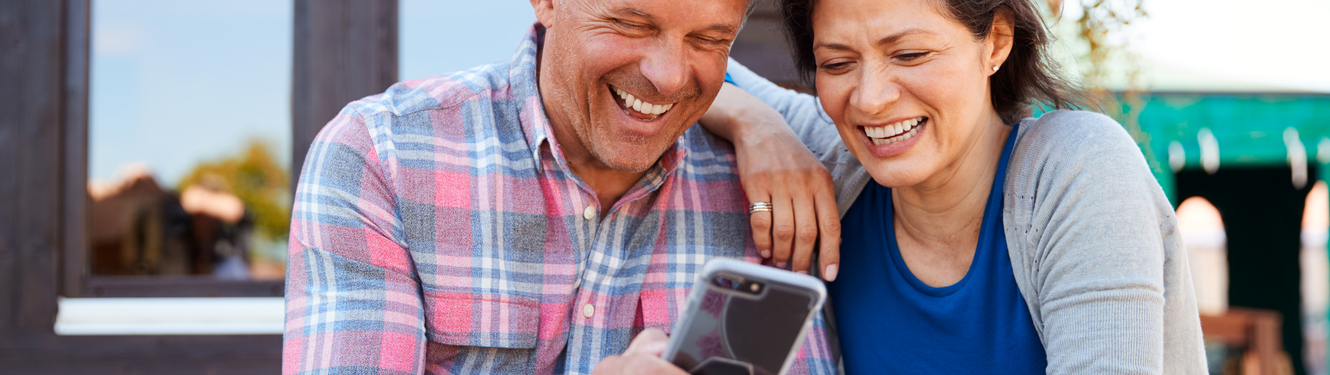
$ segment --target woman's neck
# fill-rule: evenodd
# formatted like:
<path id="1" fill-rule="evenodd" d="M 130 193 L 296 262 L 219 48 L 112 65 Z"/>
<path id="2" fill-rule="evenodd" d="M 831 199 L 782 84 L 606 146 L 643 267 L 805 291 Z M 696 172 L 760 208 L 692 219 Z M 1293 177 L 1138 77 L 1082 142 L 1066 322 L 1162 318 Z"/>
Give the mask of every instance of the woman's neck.
<path id="1" fill-rule="evenodd" d="M 963 278 L 968 269 L 976 247 L 985 209 L 1006 139 L 1011 129 L 994 116 L 993 121 L 986 125 L 969 148 L 954 162 L 920 184 L 892 189 L 893 223 L 899 248 L 909 267 L 921 281 L 933 286 L 950 285 Z"/>

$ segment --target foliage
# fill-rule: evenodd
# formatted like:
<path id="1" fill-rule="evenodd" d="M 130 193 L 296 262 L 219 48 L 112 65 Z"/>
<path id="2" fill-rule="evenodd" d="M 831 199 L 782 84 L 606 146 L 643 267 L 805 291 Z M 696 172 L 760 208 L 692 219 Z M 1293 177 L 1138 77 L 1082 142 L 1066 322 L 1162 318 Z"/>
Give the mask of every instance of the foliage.
<path id="1" fill-rule="evenodd" d="M 1105 113 L 1122 124 L 1140 145 L 1147 146 L 1151 137 L 1140 128 L 1139 116 L 1144 107 L 1145 91 L 1142 68 L 1139 57 L 1128 48 L 1137 36 L 1132 27 L 1149 16 L 1143 7 L 1144 0 L 1076 0 L 1073 10 L 1080 15 L 1074 15 L 1077 40 L 1083 47 L 1079 55 L 1082 83 L 1091 99 L 1096 101 Z M 1151 147 L 1141 147 L 1147 159 L 1157 174 L 1162 167 L 1157 163 Z M 1046 0 L 1054 16 L 1064 16 L 1062 0 Z M 1121 75 L 1120 80 L 1126 83 L 1120 92 L 1114 92 L 1108 87 L 1113 75 Z"/>
<path id="2" fill-rule="evenodd" d="M 266 237 L 275 241 L 284 241 L 289 231 L 291 206 L 289 174 L 275 159 L 270 146 L 261 140 L 250 140 L 242 152 L 215 160 L 199 163 L 178 183 L 177 189 L 182 192 L 190 186 L 198 185 L 215 190 L 228 192 L 235 195 L 245 204 L 245 208 L 254 221 L 256 236 Z"/>

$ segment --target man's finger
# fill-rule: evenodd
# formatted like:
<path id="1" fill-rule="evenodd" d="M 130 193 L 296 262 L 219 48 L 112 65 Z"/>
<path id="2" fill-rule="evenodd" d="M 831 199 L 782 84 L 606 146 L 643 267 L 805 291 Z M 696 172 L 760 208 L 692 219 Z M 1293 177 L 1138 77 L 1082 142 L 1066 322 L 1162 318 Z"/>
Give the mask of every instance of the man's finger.
<path id="1" fill-rule="evenodd" d="M 656 357 L 660 357 L 668 344 L 669 337 L 662 330 L 652 328 L 645 330 L 637 335 L 630 344 L 624 355 L 635 354 L 646 354 Z"/>
<path id="2" fill-rule="evenodd" d="M 643 354 L 625 355 L 625 358 L 622 374 L 631 374 L 636 375 L 640 374 L 649 375 L 684 375 L 688 374 L 678 367 L 656 356 L 648 356 Z"/>

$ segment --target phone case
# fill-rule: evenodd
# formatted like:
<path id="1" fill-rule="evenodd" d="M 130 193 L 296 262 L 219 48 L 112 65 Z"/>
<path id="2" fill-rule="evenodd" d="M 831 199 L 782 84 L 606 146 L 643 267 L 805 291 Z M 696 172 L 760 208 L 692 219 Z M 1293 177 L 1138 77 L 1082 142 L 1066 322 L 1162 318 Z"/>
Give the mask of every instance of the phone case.
<path id="1" fill-rule="evenodd" d="M 820 309 L 826 297 L 825 287 L 820 280 L 809 276 L 731 259 L 719 258 L 707 262 L 690 292 L 683 318 L 676 326 L 663 358 L 690 373 L 711 375 L 748 374 L 759 375 L 784 374 L 812 324 L 814 313 Z"/>

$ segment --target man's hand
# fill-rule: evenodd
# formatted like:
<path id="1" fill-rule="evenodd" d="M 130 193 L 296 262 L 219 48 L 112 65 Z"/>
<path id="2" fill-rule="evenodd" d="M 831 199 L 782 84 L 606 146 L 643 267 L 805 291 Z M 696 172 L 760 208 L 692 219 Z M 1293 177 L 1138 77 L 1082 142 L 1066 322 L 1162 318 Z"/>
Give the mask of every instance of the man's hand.
<path id="1" fill-rule="evenodd" d="M 646 329 L 634 339 L 627 350 L 621 355 L 608 357 L 599 362 L 593 370 L 592 375 L 636 374 L 687 375 L 684 371 L 660 358 L 668 344 L 668 336 L 662 331 L 658 329 Z"/>

